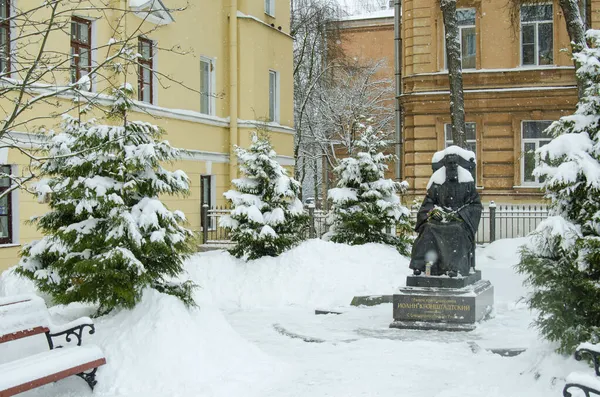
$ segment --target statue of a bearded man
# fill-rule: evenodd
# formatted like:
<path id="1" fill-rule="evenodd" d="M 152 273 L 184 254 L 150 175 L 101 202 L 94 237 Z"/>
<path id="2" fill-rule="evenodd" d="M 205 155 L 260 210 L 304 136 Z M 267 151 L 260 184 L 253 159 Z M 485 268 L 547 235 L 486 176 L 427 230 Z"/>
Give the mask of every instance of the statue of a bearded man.
<path id="1" fill-rule="evenodd" d="M 410 266 L 416 276 L 424 272 L 429 262 L 432 276 L 447 275 L 451 277 L 462 276 L 468 276 L 471 270 L 475 266 L 474 259 L 475 236 L 480 220 L 482 209 L 481 201 L 476 189 L 472 173 L 459 164 L 463 163 L 472 164 L 469 168 L 474 169 L 474 154 L 458 147 L 453 146 L 435 155 L 444 157 L 437 163 L 443 165 L 432 176 L 427 189 L 427 195 L 418 213 L 415 230 L 419 233 L 413 247 Z"/>

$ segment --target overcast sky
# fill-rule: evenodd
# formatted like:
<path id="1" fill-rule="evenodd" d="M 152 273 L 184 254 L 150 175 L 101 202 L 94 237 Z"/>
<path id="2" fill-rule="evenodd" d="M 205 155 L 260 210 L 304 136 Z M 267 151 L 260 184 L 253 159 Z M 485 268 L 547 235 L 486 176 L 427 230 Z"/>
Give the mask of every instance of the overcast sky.
<path id="1" fill-rule="evenodd" d="M 382 9 L 382 6 L 387 6 L 389 2 L 388 0 L 337 0 L 340 5 L 345 9 L 348 14 L 353 15 L 365 13 L 375 11 Z"/>

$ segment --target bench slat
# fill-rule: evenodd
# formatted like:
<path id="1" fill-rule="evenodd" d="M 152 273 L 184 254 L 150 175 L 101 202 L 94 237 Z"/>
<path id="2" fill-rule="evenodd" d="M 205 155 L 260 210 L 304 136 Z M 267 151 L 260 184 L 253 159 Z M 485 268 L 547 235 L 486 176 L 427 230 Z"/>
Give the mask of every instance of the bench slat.
<path id="1" fill-rule="evenodd" d="M 19 336 L 24 337 L 29 336 L 29 331 L 33 329 L 43 328 L 47 329 L 50 328 L 50 319 L 44 300 L 38 297 L 32 296 L 25 300 L 20 296 L 13 299 L 3 298 L 0 301 L 11 304 L 6 304 L 0 307 L 0 343 L 16 339 L 15 336 Z"/>
<path id="2" fill-rule="evenodd" d="M 18 331 L 10 334 L 0 335 L 0 344 L 3 343 L 23 338 L 44 333 L 49 332 L 49 328 L 42 326 L 38 326 L 30 329 Z"/>
<path id="3" fill-rule="evenodd" d="M 102 352 L 97 346 L 90 345 L 73 348 L 65 348 L 52 350 L 0 365 L 0 397 L 8 397 L 64 378 L 79 373 L 104 365 L 106 361 Z"/>

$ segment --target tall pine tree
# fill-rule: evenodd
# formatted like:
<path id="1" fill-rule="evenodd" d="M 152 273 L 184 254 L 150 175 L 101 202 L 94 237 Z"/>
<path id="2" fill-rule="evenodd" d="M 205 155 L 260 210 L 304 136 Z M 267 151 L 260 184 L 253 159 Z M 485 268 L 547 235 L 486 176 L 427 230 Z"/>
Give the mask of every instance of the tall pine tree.
<path id="1" fill-rule="evenodd" d="M 190 182 L 183 171 L 168 171 L 160 164 L 177 158 L 178 151 L 160 139 L 163 132 L 160 128 L 145 122 L 124 120 L 131 103 L 127 97 L 133 93 L 130 85 L 126 85 L 115 92 L 116 99 L 111 114 L 121 120 L 120 125 L 100 125 L 94 120 L 87 121 L 64 115 L 61 132 L 51 136 L 45 149 L 50 159 L 41 166 L 41 172 L 49 178 L 37 183 L 37 191 L 41 198 L 49 203 L 50 211 L 34 220 L 38 228 L 46 236 L 24 247 L 18 272 L 34 281 L 39 289 L 50 294 L 57 303 L 88 302 L 98 305 L 98 314 L 104 314 L 115 308 L 131 308 L 138 302 L 144 289 L 149 287 L 178 297 L 188 304 L 193 304 L 191 293 L 194 284 L 190 282 L 179 283 L 173 280 L 183 272 L 183 262 L 193 250 L 192 241 L 193 233 L 181 225 L 186 218 L 181 211 L 171 211 L 158 199 L 159 195 L 187 194 Z"/>
<path id="2" fill-rule="evenodd" d="M 236 152 L 243 177 L 232 181 L 236 189 L 228 191 L 224 195 L 233 205 L 231 216 L 221 218 L 221 225 L 231 229 L 231 239 L 235 246 L 229 251 L 233 256 L 255 259 L 265 256 L 277 256 L 300 242 L 303 238 L 308 218 L 299 199 L 300 185 L 296 180 L 288 176 L 286 170 L 276 161 L 276 154 L 266 136 L 259 136 L 255 134 L 252 139 L 252 143 L 248 149 L 237 147 Z"/>
<path id="3" fill-rule="evenodd" d="M 544 180 L 543 189 L 550 202 L 551 216 L 539 226 L 530 243 L 522 248 L 521 260 L 516 269 L 526 276 L 526 282 L 534 288 L 529 300 L 530 307 L 539 311 L 536 324 L 547 339 L 559 342 L 559 352 L 571 353 L 579 343 L 588 341 L 600 343 L 600 84 L 600 31 L 590 30 L 586 35 L 592 46 L 574 55 L 576 62 L 581 65 L 577 72 L 579 78 L 586 82 L 585 94 L 580 100 L 574 115 L 563 117 L 549 127 L 549 131 L 555 138 L 547 145 L 537 151 L 540 163 L 533 173 Z"/>
<path id="4" fill-rule="evenodd" d="M 344 158 L 334 170 L 339 179 L 337 187 L 329 190 L 328 196 L 332 203 L 332 227 L 327 235 L 332 241 L 354 245 L 370 243 L 381 243 L 393 245 L 405 256 L 409 253 L 412 231 L 409 209 L 402 205 L 398 194 L 404 193 L 409 185 L 405 182 L 401 183 L 385 178 L 385 172 L 388 168 L 387 164 L 395 158 L 392 154 L 383 154 L 382 150 L 390 146 L 390 142 L 385 140 L 382 133 L 375 131 L 372 127 L 361 123 L 359 127 L 361 131 L 361 135 L 356 144 L 358 151 L 355 157 Z M 394 236 L 387 232 L 396 227 Z"/>

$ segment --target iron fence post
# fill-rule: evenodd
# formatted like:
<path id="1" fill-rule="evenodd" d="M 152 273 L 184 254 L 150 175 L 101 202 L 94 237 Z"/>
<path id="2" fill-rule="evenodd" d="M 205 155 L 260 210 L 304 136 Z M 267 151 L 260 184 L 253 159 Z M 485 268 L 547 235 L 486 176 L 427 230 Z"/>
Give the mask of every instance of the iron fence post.
<path id="1" fill-rule="evenodd" d="M 494 242 L 496 238 L 496 205 L 494 201 L 490 201 L 489 205 L 490 221 L 490 242 Z"/>
<path id="2" fill-rule="evenodd" d="M 315 203 L 311 203 L 307 205 L 310 220 L 309 221 L 309 238 L 311 239 L 316 238 L 315 219 Z"/>
<path id="3" fill-rule="evenodd" d="M 208 222 L 208 212 L 209 208 L 208 204 L 203 204 L 202 209 L 202 222 L 203 244 L 207 244 L 208 238 L 208 229 L 209 231 Z"/>

